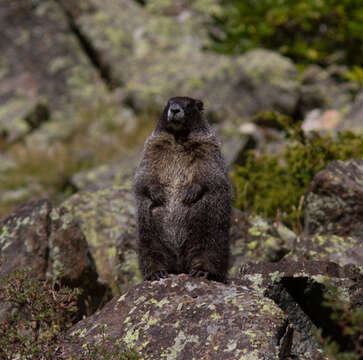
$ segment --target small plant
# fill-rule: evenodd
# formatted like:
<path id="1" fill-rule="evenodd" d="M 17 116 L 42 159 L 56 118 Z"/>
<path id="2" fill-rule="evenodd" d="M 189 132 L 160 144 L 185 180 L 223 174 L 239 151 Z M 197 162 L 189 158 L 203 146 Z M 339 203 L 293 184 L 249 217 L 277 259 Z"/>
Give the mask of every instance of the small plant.
<path id="1" fill-rule="evenodd" d="M 100 360 L 98 359 L 107 360 L 136 360 L 140 359 L 139 355 L 133 350 L 126 347 L 122 340 L 118 340 L 115 342 L 111 337 L 106 334 L 107 327 L 106 323 L 98 326 L 98 333 L 96 336 L 96 341 L 92 343 L 87 343 L 83 345 L 82 355 L 76 359 L 71 358 L 70 360 Z M 73 334 L 73 336 L 77 336 L 77 334 Z"/>
<path id="2" fill-rule="evenodd" d="M 0 358 L 4 360 L 10 360 L 16 358 L 23 360 L 46 359 L 54 359 L 53 355 L 57 348 L 63 332 L 71 326 L 77 310 L 77 299 L 80 293 L 79 289 L 71 289 L 39 280 L 35 279 L 31 271 L 27 270 L 17 270 L 12 274 L 3 278 L 1 283 L 0 296 L 0 302 L 8 304 L 9 310 L 4 319 L 0 320 Z"/>
<path id="3" fill-rule="evenodd" d="M 29 270 L 18 270 L 3 278 L 0 285 L 0 304 L 8 306 L 8 312 L 0 321 L 0 360 L 7 360 L 19 359 L 24 360 L 64 360 L 60 353 L 60 344 L 65 338 L 65 333 L 73 324 L 77 316 L 77 301 L 81 290 L 64 287 L 59 284 L 35 279 L 33 273 Z M 136 360 L 140 358 L 133 350 L 129 350 L 121 341 L 112 342 L 110 337 L 106 335 L 106 326 L 101 326 L 96 343 L 85 345 L 81 356 L 71 359 L 78 360 Z M 75 338 L 71 340 L 76 342 Z"/>
<path id="4" fill-rule="evenodd" d="M 324 352 L 331 358 L 337 360 L 358 360 L 363 358 L 363 310 L 360 306 L 354 307 L 341 297 L 336 287 L 330 287 L 328 292 L 325 295 L 325 301 L 324 305 L 332 311 L 331 318 L 340 328 L 340 338 L 335 340 L 329 337 L 322 337 L 322 332 L 320 329 L 316 334 L 319 341 L 323 346 Z"/>
<path id="5" fill-rule="evenodd" d="M 313 177 L 329 163 L 334 160 L 344 160 L 352 158 L 358 158 L 363 156 L 363 136 L 354 134 L 348 131 L 338 134 L 337 139 L 330 135 L 321 135 L 315 132 L 307 137 L 301 129 L 300 124 L 289 124 L 288 118 L 283 116 L 277 116 L 276 120 L 281 124 L 290 142 L 280 154 L 276 155 L 263 154 L 259 156 L 253 151 L 247 153 L 244 165 L 236 167 L 232 176 L 236 191 L 235 206 L 241 209 L 252 211 L 261 215 L 273 218 L 278 218 L 297 232 L 301 232 L 303 220 L 303 206 L 304 194 Z"/>

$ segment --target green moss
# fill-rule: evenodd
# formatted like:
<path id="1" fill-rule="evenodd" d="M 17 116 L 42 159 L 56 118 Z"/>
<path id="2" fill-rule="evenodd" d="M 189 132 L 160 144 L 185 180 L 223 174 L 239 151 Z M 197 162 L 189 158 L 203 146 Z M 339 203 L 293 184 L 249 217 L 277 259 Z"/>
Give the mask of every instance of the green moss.
<path id="1" fill-rule="evenodd" d="M 235 204 L 239 209 L 252 211 L 261 215 L 274 218 L 279 217 L 287 225 L 292 227 L 297 232 L 301 231 L 303 220 L 303 198 L 306 190 L 316 173 L 324 168 L 332 160 L 344 160 L 352 158 L 359 158 L 363 156 L 363 136 L 354 134 L 350 132 L 339 133 L 336 139 L 330 135 L 321 135 L 314 133 L 310 136 L 305 136 L 299 125 L 289 125 L 286 117 L 282 117 L 277 114 L 274 119 L 285 131 L 290 142 L 280 154 L 276 155 L 263 154 L 258 156 L 253 150 L 246 154 L 245 166 L 236 166 L 233 175 L 233 179 L 236 190 L 236 197 Z"/>
<path id="2" fill-rule="evenodd" d="M 335 62 L 342 62 L 358 65 L 362 65 L 363 43 L 363 8 L 361 2 L 350 0 L 297 0 L 293 1 L 287 0 L 262 0 L 258 1 L 250 0 L 243 1 L 235 0 L 224 1 L 222 12 L 213 15 L 213 21 L 214 29 L 210 36 L 214 42 L 214 50 L 225 53 L 240 53 L 258 47 L 262 47 L 272 49 L 299 61 L 306 63 L 316 62 L 324 65 Z M 220 32 L 214 31 L 216 26 Z"/>

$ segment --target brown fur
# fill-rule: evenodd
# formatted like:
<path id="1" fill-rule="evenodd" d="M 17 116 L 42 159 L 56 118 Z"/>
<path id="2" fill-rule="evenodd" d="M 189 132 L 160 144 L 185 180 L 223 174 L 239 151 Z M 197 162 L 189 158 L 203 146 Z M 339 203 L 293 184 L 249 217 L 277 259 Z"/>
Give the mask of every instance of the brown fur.
<path id="1" fill-rule="evenodd" d="M 200 110 L 195 106 L 191 110 L 186 106 L 197 101 L 189 98 L 175 98 L 170 100 L 155 130 L 145 143 L 143 159 L 136 173 L 134 183 L 138 212 L 138 245 L 140 266 L 145 279 L 156 279 L 167 276 L 168 273 L 188 273 L 193 276 L 204 276 L 214 280 L 225 281 L 228 267 L 229 248 L 228 239 L 230 208 L 230 186 L 218 143 L 204 119 Z M 185 107 L 185 116 L 181 130 L 169 129 L 166 124 L 169 104 L 173 101 Z"/>

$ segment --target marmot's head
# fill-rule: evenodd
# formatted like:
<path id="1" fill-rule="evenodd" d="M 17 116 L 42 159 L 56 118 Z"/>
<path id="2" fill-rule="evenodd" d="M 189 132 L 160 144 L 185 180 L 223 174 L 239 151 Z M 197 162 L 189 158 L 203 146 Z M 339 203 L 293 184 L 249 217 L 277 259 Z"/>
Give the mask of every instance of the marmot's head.
<path id="1" fill-rule="evenodd" d="M 203 110 L 203 103 L 199 100 L 187 97 L 174 97 L 169 99 L 159 122 L 158 127 L 176 135 L 186 136 L 193 131 L 205 129 L 207 125 L 202 116 Z"/>

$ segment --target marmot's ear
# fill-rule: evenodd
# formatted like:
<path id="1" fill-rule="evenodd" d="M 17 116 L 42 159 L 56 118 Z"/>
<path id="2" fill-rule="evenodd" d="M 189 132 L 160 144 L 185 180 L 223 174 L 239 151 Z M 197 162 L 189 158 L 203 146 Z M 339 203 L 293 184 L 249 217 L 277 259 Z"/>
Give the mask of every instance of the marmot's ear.
<path id="1" fill-rule="evenodd" d="M 195 104 L 197 108 L 200 112 L 202 112 L 204 108 L 203 102 L 200 100 L 195 100 Z"/>

